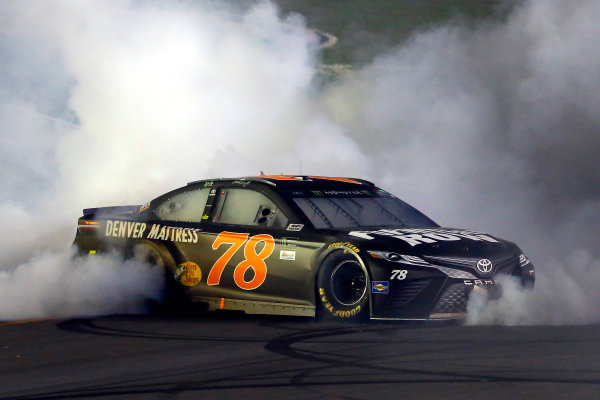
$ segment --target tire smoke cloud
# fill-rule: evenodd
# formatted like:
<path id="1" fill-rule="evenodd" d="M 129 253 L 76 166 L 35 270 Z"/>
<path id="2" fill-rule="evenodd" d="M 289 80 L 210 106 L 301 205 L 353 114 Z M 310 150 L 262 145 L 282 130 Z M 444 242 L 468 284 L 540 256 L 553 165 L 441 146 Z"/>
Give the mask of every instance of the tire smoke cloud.
<path id="1" fill-rule="evenodd" d="M 600 120 L 596 111 L 600 103 L 600 51 L 597 25 L 591 16 L 600 11 L 600 2 L 584 0 L 571 2 L 531 0 L 517 3 L 506 19 L 500 22 L 487 21 L 474 27 L 452 24 L 413 36 L 408 42 L 382 55 L 363 70 L 354 81 L 345 82 L 328 94 L 330 102 L 339 106 L 336 118 L 350 129 L 349 134 L 384 173 L 377 180 L 431 216 L 440 224 L 478 229 L 515 241 L 530 256 L 537 268 L 537 283 L 534 292 L 521 292 L 508 283 L 503 298 L 488 305 L 470 304 L 468 323 L 527 324 L 596 323 L 600 321 L 599 300 L 597 293 L 600 226 L 600 165 L 596 156 L 600 150 Z"/>
<path id="2" fill-rule="evenodd" d="M 307 173 L 365 177 L 405 199 L 443 225 L 479 229 L 517 242 L 536 265 L 538 282 L 532 293 L 506 289 L 513 294 L 487 307 L 470 303 L 470 323 L 542 324 L 600 322 L 600 300 L 596 294 L 599 248 L 600 167 L 596 157 L 600 150 L 600 87 L 600 29 L 592 18 L 600 12 L 598 1 L 530 0 L 516 3 L 508 17 L 466 26 L 457 21 L 416 35 L 382 54 L 357 72 L 323 85 L 317 84 L 318 47 L 299 14 L 281 15 L 274 3 L 260 0 L 243 9 L 224 2 L 116 1 L 95 2 L 7 1 L 0 8 L 0 164 L 2 175 L 0 270 L 0 320 L 36 316 L 128 310 L 144 296 L 156 296 L 160 279 L 122 280 L 107 267 L 107 275 L 78 273 L 87 269 L 71 259 L 69 245 L 82 207 L 144 203 L 165 191 L 202 178 L 270 173 Z M 121 282 L 110 300 L 100 289 L 83 302 L 93 281 L 103 288 Z M 23 277 L 28 271 L 39 277 L 36 287 Z M 30 294 L 27 307 L 16 295 L 20 290 Z M 95 305 L 68 309 L 64 302 Z M 50 287 L 62 288 L 62 301 Z M 143 270 L 131 268 L 136 276 Z"/>

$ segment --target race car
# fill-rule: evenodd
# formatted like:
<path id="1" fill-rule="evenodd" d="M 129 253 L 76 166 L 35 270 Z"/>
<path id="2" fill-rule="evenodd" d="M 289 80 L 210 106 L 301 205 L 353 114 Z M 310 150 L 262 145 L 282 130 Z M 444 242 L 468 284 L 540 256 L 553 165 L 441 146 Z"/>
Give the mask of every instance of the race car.
<path id="1" fill-rule="evenodd" d="M 474 291 L 492 296 L 498 292 L 498 277 L 502 275 L 514 276 L 524 287 L 532 287 L 535 280 L 534 266 L 515 244 L 487 234 L 461 229 L 443 228 L 419 211 L 388 192 L 363 179 L 313 176 L 262 176 L 196 181 L 162 195 L 144 205 L 91 208 L 83 210 L 74 242 L 80 254 L 87 255 L 112 252 L 164 267 L 166 277 L 165 300 L 184 308 L 192 302 L 203 303 L 208 310 L 241 310 L 247 313 L 312 316 L 335 319 L 452 319 L 465 317 L 468 298 Z"/>

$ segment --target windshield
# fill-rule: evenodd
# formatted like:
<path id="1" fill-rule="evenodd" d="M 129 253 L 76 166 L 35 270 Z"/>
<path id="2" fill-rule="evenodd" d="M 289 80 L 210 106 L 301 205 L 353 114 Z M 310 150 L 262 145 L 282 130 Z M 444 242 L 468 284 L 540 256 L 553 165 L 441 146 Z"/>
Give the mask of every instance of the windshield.
<path id="1" fill-rule="evenodd" d="M 344 228 L 366 226 L 395 226 L 418 227 L 438 227 L 436 223 L 411 206 L 397 198 L 385 192 L 361 191 L 330 192 L 326 191 L 310 192 L 311 193 L 297 192 L 293 193 L 294 201 L 313 224 L 317 228 Z"/>

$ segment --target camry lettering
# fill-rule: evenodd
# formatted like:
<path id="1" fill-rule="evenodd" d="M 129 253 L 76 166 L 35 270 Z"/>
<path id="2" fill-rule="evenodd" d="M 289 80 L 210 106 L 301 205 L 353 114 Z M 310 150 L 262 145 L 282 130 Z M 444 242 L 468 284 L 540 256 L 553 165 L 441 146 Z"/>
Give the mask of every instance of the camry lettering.
<path id="1" fill-rule="evenodd" d="M 377 236 L 387 236 L 404 241 L 413 247 L 425 243 L 431 244 L 440 241 L 456 241 L 466 239 L 476 241 L 485 241 L 495 243 L 499 241 L 487 235 L 475 232 L 467 231 L 459 231 L 432 229 L 381 229 L 376 231 L 351 231 L 349 235 L 368 240 L 373 240 Z"/>
<path id="2" fill-rule="evenodd" d="M 463 281 L 466 286 L 475 286 L 494 285 L 494 282 L 491 280 L 481 280 L 477 279 L 479 280 L 465 280 Z"/>

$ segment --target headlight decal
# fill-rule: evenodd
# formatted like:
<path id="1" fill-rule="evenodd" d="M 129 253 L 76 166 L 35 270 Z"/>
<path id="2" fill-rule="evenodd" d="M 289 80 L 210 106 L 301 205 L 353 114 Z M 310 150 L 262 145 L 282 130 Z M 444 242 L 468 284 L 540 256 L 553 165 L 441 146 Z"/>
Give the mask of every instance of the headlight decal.
<path id="1" fill-rule="evenodd" d="M 451 278 L 464 279 L 478 279 L 475 275 L 466 271 L 436 265 L 432 264 L 417 256 L 403 255 L 394 252 L 378 251 L 368 251 L 368 254 L 375 259 L 381 259 L 400 264 L 416 266 L 436 269 Z"/>

